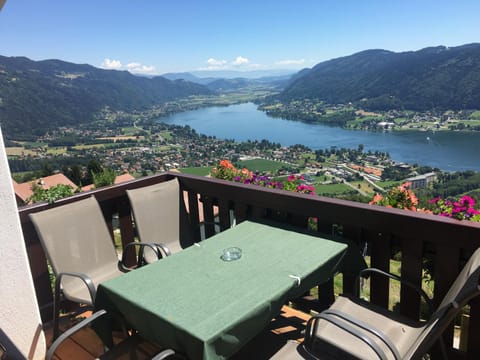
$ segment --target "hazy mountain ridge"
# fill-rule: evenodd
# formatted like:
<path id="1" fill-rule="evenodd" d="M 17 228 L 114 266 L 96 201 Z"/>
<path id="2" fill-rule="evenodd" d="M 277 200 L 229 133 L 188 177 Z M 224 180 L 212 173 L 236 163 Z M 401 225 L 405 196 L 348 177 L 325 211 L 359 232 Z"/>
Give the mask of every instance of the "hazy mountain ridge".
<path id="1" fill-rule="evenodd" d="M 0 122 L 3 132 L 8 136 L 19 134 L 40 134 L 52 128 L 64 125 L 70 125 L 93 120 L 96 113 L 107 106 L 114 110 L 137 110 L 177 98 L 200 94 L 211 94 L 210 90 L 199 84 L 181 80 L 172 81 L 159 76 L 151 78 L 136 76 L 126 71 L 105 70 L 84 64 L 75 64 L 58 60 L 33 61 L 24 57 L 8 57 L 0 56 Z"/>
<path id="2" fill-rule="evenodd" d="M 201 77 L 192 72 L 170 73 L 162 74 L 162 77 L 172 80 L 182 79 L 207 86 L 211 90 L 216 92 L 229 91 L 233 91 L 250 86 L 264 85 L 282 88 L 288 83 L 292 75 L 291 73 L 283 74 L 283 72 L 271 71 L 263 71 L 247 72 L 233 71 L 216 72 L 212 74 L 223 75 L 225 76 L 213 77 Z M 205 75 L 213 75 L 209 72 L 205 71 L 199 73 Z M 259 76 L 259 77 L 254 78 L 255 74 Z M 235 78 L 231 76 L 235 74 Z"/>
<path id="3" fill-rule="evenodd" d="M 402 108 L 414 110 L 449 109 L 480 109 L 480 44 L 468 44 L 450 48 L 443 46 L 431 47 L 416 51 L 397 53 L 385 50 L 367 50 L 352 55 L 331 60 L 320 63 L 311 69 L 307 69 L 295 75 L 280 96 L 283 101 L 306 98 L 315 98 L 331 103 L 362 102 L 362 107 L 378 110 L 384 110 L 394 108 Z"/>

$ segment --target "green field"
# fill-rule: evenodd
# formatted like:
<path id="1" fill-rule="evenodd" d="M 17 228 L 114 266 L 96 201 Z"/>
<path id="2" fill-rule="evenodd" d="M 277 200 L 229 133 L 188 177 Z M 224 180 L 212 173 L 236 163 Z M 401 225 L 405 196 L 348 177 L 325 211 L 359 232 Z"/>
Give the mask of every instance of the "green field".
<path id="1" fill-rule="evenodd" d="M 171 132 L 169 131 L 163 131 L 158 134 L 165 140 L 168 141 L 172 141 L 173 138 Z"/>
<path id="2" fill-rule="evenodd" d="M 476 111 L 472 113 L 469 118 L 473 120 L 480 120 L 480 111 Z"/>
<path id="3" fill-rule="evenodd" d="M 385 189 L 389 189 L 396 186 L 400 185 L 403 182 L 399 181 L 382 181 L 375 183 L 379 186 Z"/>
<path id="4" fill-rule="evenodd" d="M 320 195 L 329 195 L 340 194 L 352 191 L 353 189 L 347 185 L 341 183 L 339 184 L 314 185 L 315 189 L 315 192 Z"/>
<path id="5" fill-rule="evenodd" d="M 126 127 L 122 128 L 122 131 L 125 136 L 133 136 L 142 131 L 142 129 L 137 128 L 133 126 L 129 127 Z"/>
<path id="6" fill-rule="evenodd" d="M 32 150 L 25 149 L 22 147 L 7 147 L 6 150 L 7 156 L 16 156 L 29 155 L 33 155 L 37 154 L 37 152 Z"/>
<path id="7" fill-rule="evenodd" d="M 78 150 L 82 150 L 98 148 L 105 148 L 106 146 L 106 144 L 91 144 L 87 145 L 76 145 L 72 147 L 73 149 Z"/>
<path id="8" fill-rule="evenodd" d="M 252 171 L 258 171 L 262 173 L 266 172 L 273 173 L 277 171 L 283 167 L 287 165 L 286 163 L 269 160 L 261 159 L 253 159 L 251 160 L 239 161 L 238 164 L 240 168 L 246 168 Z"/>
<path id="9" fill-rule="evenodd" d="M 212 171 L 213 167 L 190 167 L 186 168 L 183 168 L 179 169 L 181 173 L 191 174 L 194 175 L 205 176 L 209 175 Z"/>
<path id="10" fill-rule="evenodd" d="M 63 154 L 67 152 L 67 148 L 65 147 L 50 147 L 47 149 L 47 153 L 49 154 L 58 155 Z"/>

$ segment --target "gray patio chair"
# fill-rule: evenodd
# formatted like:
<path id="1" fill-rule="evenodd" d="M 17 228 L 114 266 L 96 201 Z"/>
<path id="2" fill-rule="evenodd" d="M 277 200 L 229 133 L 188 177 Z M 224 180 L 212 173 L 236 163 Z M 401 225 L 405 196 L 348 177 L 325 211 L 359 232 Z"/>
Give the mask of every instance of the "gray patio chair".
<path id="1" fill-rule="evenodd" d="M 98 359 L 102 360 L 125 359 L 150 359 L 154 360 L 171 359 L 179 359 L 175 353 L 175 351 L 171 349 L 167 349 L 160 351 L 156 345 L 149 343 L 136 333 L 135 335 L 129 336 L 124 340 L 114 346 L 103 353 Z M 98 318 L 106 314 L 106 310 L 98 310 L 90 316 L 70 328 L 59 336 L 48 349 L 45 359 L 47 360 L 51 360 L 57 351 L 67 339 L 74 335 L 74 334 L 90 325 Z M 148 346 L 148 352 L 146 349 Z"/>
<path id="2" fill-rule="evenodd" d="M 194 242 L 192 233 L 188 221 L 188 217 L 182 194 L 177 178 L 149 186 L 126 191 L 131 204 L 136 228 L 140 241 L 155 244 L 162 250 L 162 256 L 168 256 L 172 253 L 175 253 L 193 244 Z M 157 255 L 150 249 L 146 247 L 143 254 L 145 262 L 149 263 L 158 259 Z"/>
<path id="3" fill-rule="evenodd" d="M 462 270 L 439 306 L 433 313 L 428 321 L 415 321 L 381 308 L 362 300 L 348 296 L 339 296 L 330 308 L 311 318 L 308 322 L 304 342 L 298 345 L 289 343 L 276 354 L 272 359 L 276 360 L 297 358 L 302 359 L 373 359 L 392 360 L 421 359 L 430 349 L 435 342 L 439 341 L 444 358 L 448 359 L 441 335 L 446 328 L 453 320 L 458 311 L 472 299 L 480 294 L 480 247 L 473 254 Z M 425 293 L 414 285 L 394 275 L 372 268 L 361 271 L 362 276 L 374 273 L 400 281 L 405 285 L 413 287 L 426 299 L 428 305 L 430 300 Z"/>
<path id="4" fill-rule="evenodd" d="M 108 228 L 99 205 L 94 196 L 40 212 L 29 214 L 34 225 L 47 258 L 55 275 L 54 314 L 54 340 L 59 335 L 58 323 L 61 295 L 71 301 L 88 305 L 93 305 L 98 284 L 102 282 L 118 276 L 130 269 L 123 265 L 123 259 L 119 262 L 118 255 Z M 126 246 L 137 246 L 133 243 Z M 151 246 L 149 243 L 143 246 Z"/>

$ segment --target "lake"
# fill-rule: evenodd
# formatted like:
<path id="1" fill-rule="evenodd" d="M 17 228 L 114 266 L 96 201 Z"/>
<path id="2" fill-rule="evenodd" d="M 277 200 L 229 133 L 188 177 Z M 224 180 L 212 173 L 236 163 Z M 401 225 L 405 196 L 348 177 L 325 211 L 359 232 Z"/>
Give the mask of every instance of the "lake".
<path id="1" fill-rule="evenodd" d="M 212 107 L 180 113 L 158 119 L 164 123 L 184 126 L 188 125 L 199 133 L 220 138 L 240 141 L 265 139 L 286 146 L 297 144 L 302 144 L 314 150 L 319 149 L 328 149 L 333 146 L 348 148 L 357 148 L 359 144 L 364 144 L 364 151 L 370 150 L 375 151 L 388 152 L 393 160 L 413 164 L 426 165 L 447 171 L 480 170 L 480 160 L 477 152 L 480 147 L 480 133 L 456 132 L 407 131 L 395 132 L 372 132 L 346 129 L 269 117 L 264 112 L 257 110 L 256 105 L 251 103 L 224 107 Z"/>

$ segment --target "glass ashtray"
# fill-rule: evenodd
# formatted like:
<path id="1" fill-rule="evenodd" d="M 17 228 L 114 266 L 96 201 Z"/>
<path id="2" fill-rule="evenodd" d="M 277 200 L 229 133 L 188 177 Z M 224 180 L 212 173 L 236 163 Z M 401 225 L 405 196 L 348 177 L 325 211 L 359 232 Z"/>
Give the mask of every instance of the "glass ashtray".
<path id="1" fill-rule="evenodd" d="M 242 255 L 242 251 L 240 248 L 236 247 L 231 247 L 224 249 L 222 255 L 221 254 L 221 259 L 225 261 L 232 261 L 240 259 Z"/>

